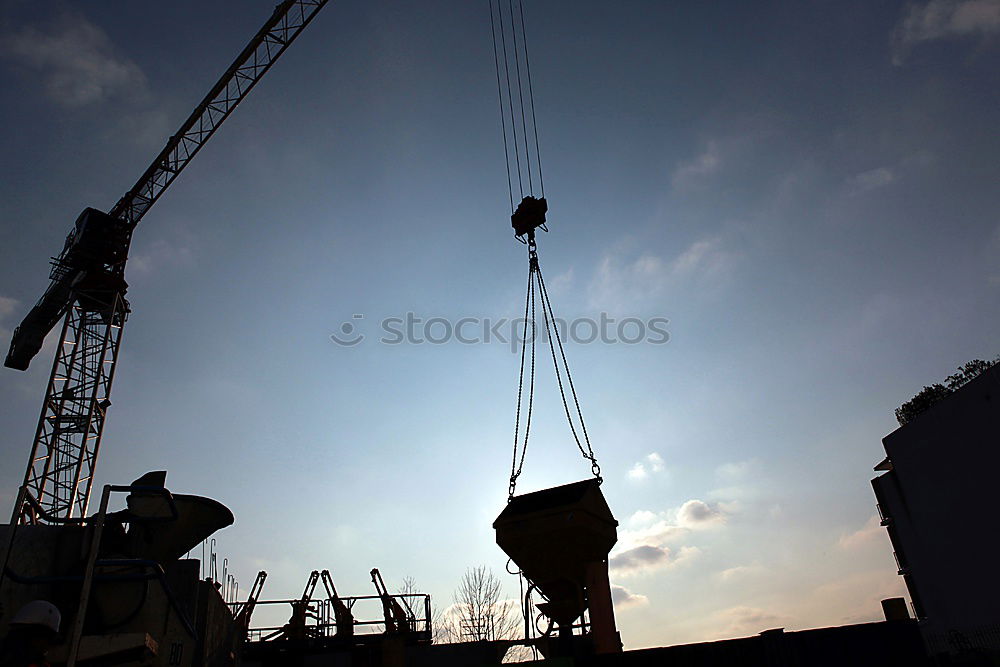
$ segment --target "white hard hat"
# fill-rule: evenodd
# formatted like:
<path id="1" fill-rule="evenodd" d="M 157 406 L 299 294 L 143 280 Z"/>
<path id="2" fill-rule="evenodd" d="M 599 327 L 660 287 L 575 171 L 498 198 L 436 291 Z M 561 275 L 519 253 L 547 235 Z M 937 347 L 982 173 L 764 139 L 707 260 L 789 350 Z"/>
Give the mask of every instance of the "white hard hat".
<path id="1" fill-rule="evenodd" d="M 61 614 L 56 606 L 44 600 L 34 600 L 23 605 L 10 621 L 11 625 L 17 624 L 24 625 L 39 625 L 51 629 L 54 633 L 58 633 L 61 619 Z"/>

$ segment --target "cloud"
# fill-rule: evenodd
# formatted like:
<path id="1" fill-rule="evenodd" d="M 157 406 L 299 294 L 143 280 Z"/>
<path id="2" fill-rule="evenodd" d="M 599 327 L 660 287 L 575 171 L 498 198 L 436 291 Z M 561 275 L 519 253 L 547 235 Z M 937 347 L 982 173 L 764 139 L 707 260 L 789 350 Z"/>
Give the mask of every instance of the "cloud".
<path id="1" fill-rule="evenodd" d="M 698 547 L 688 545 L 680 548 L 676 555 L 670 563 L 671 567 L 675 567 L 686 566 L 696 559 L 701 556 L 702 552 Z"/>
<path id="2" fill-rule="evenodd" d="M 754 563 L 749 565 L 740 565 L 725 569 L 719 572 L 715 575 L 718 580 L 724 583 L 731 583 L 743 580 L 750 577 L 767 572 L 767 569 L 759 564 Z"/>
<path id="3" fill-rule="evenodd" d="M 163 108 L 135 109 L 120 116 L 118 122 L 108 128 L 106 136 L 108 140 L 128 137 L 136 146 L 150 149 L 161 149 L 165 141 L 176 128 L 179 114 Z"/>
<path id="4" fill-rule="evenodd" d="M 725 513 L 734 513 L 738 507 L 738 499 L 746 500 L 755 497 L 760 491 L 760 481 L 759 463 L 755 458 L 743 461 L 734 461 L 721 464 L 715 470 L 715 476 L 720 486 L 708 492 L 712 497 L 731 499 L 728 503 L 719 502 L 719 506 Z"/>
<path id="5" fill-rule="evenodd" d="M 187 266 L 193 263 L 194 253 L 189 242 L 170 242 L 163 239 L 157 239 L 145 245 L 130 255 L 128 267 L 130 277 L 144 277 L 163 267 L 180 266 Z"/>
<path id="6" fill-rule="evenodd" d="M 893 30 L 893 63 L 898 66 L 903 63 L 911 48 L 918 43 L 942 39 L 975 36 L 987 36 L 1000 32 L 1000 0 L 931 0 L 927 3 L 910 5 L 906 14 Z"/>
<path id="7" fill-rule="evenodd" d="M 818 586 L 813 591 L 803 591 L 802 598 L 810 608 L 821 609 L 828 614 L 836 610 L 836 620 L 842 623 L 856 623 L 882 620 L 880 601 L 887 598 L 905 596 L 906 592 L 904 583 L 891 568 L 881 567 L 876 570 L 855 572 L 846 575 Z M 811 610 L 805 609 L 801 612 L 808 615 Z"/>
<path id="8" fill-rule="evenodd" d="M 646 544 L 636 547 L 620 553 L 609 559 L 609 568 L 621 577 L 667 567 L 675 567 L 687 565 L 701 554 L 701 550 L 693 546 L 684 546 L 675 553 L 668 548 Z"/>
<path id="9" fill-rule="evenodd" d="M 556 275 L 548 280 L 546 284 L 548 291 L 559 294 L 567 292 L 574 283 L 575 272 L 573 266 L 565 271 Z"/>
<path id="10" fill-rule="evenodd" d="M 670 559 L 670 549 L 651 545 L 642 545 L 618 554 L 609 560 L 609 568 L 619 573 L 631 573 L 642 570 L 654 569 L 667 565 Z"/>
<path id="11" fill-rule="evenodd" d="M 695 528 L 699 528 L 724 522 L 725 518 L 725 513 L 722 507 L 717 503 L 709 504 L 697 499 L 693 499 L 685 502 L 677 512 L 678 522 L 681 526 Z"/>
<path id="12" fill-rule="evenodd" d="M 673 172 L 671 176 L 671 182 L 674 188 L 682 188 L 692 185 L 704 177 L 718 172 L 722 165 L 722 153 L 719 142 L 715 140 L 710 140 L 702 151 L 690 161 L 680 164 Z"/>
<path id="13" fill-rule="evenodd" d="M 661 473 L 666 469 L 662 458 L 658 453 L 654 452 L 648 455 L 642 460 L 635 463 L 628 471 L 626 475 L 629 479 L 638 481 L 646 478 L 651 474 Z"/>
<path id="14" fill-rule="evenodd" d="M 632 480 L 640 480 L 646 478 L 648 474 L 643 463 L 641 461 L 636 463 L 627 471 L 626 476 Z"/>
<path id="15" fill-rule="evenodd" d="M 646 510 L 638 510 L 631 515 L 627 521 L 628 525 L 634 528 L 638 528 L 651 525 L 656 522 L 658 516 L 656 513 Z"/>
<path id="16" fill-rule="evenodd" d="M 736 606 L 717 612 L 714 616 L 717 622 L 722 626 L 718 634 L 719 637 L 745 636 L 755 634 L 767 629 L 772 628 L 785 621 L 783 617 L 760 608 L 745 606 Z"/>
<path id="17" fill-rule="evenodd" d="M 847 183 L 849 192 L 852 196 L 857 195 L 886 186 L 894 182 L 897 178 L 895 171 L 888 167 L 880 167 L 857 174 L 848 179 Z"/>
<path id="18" fill-rule="evenodd" d="M 874 542 L 883 534 L 883 528 L 881 527 L 878 515 L 872 515 L 863 527 L 851 533 L 842 535 L 838 540 L 838 544 L 842 549 L 851 550 L 857 549 Z"/>
<path id="19" fill-rule="evenodd" d="M 611 589 L 612 600 L 615 608 L 622 609 L 634 606 L 648 605 L 648 599 L 646 596 L 634 593 L 624 587 L 612 584 Z"/>
<path id="20" fill-rule="evenodd" d="M 740 481 L 746 478 L 752 468 L 756 463 L 755 459 L 736 462 L 727 462 L 717 467 L 715 471 L 716 477 L 721 480 L 727 482 Z"/>
<path id="21" fill-rule="evenodd" d="M 696 499 L 687 501 L 678 508 L 659 513 L 643 510 L 635 512 L 626 522 L 626 527 L 619 529 L 619 540 L 614 553 L 621 554 L 641 546 L 667 547 L 675 545 L 683 538 L 693 532 L 715 528 L 725 523 L 726 517 L 732 513 L 733 507 L 724 503 L 709 503 Z M 674 560 L 679 561 L 684 551 L 682 547 Z M 689 552 L 686 556 L 690 557 L 695 554 Z"/>
<path id="22" fill-rule="evenodd" d="M 145 93 L 146 77 L 133 61 L 114 54 L 113 46 L 104 31 L 80 15 L 64 14 L 45 27 L 27 27 L 4 35 L 0 41 L 0 53 L 8 60 L 37 75 L 50 99 L 60 105 L 73 108 L 101 102 L 113 97 L 132 96 Z"/>
<path id="23" fill-rule="evenodd" d="M 671 273 L 678 276 L 688 275 L 698 272 L 714 273 L 728 263 L 729 255 L 722 247 L 722 243 L 720 237 L 710 237 L 693 243 L 673 261 L 670 267 Z"/>
<path id="24" fill-rule="evenodd" d="M 0 296 L 0 318 L 4 318 L 14 313 L 19 304 L 18 300 L 12 298 Z"/>
<path id="25" fill-rule="evenodd" d="M 638 546 L 646 545 L 665 546 L 675 542 L 690 532 L 689 528 L 678 525 L 656 514 L 657 520 L 634 528 L 626 528 L 619 530 L 619 538 L 617 549 L 619 553 Z"/>
<path id="26" fill-rule="evenodd" d="M 589 299 L 592 306 L 598 307 L 646 305 L 659 300 L 667 289 L 686 281 L 717 278 L 726 275 L 733 265 L 735 254 L 728 249 L 721 236 L 708 236 L 693 242 L 678 255 L 669 260 L 647 253 L 630 257 L 622 250 L 612 251 L 604 255 L 598 265 L 589 287 Z"/>
<path id="27" fill-rule="evenodd" d="M 723 505 L 705 503 L 697 499 L 687 501 L 679 508 L 660 513 L 656 513 L 646 510 L 639 510 L 630 516 L 619 531 L 619 540 L 609 560 L 609 567 L 619 575 L 626 576 L 658 569 L 685 566 L 700 556 L 702 552 L 698 547 L 687 544 L 680 545 L 684 539 L 696 532 L 723 524 L 727 511 Z"/>

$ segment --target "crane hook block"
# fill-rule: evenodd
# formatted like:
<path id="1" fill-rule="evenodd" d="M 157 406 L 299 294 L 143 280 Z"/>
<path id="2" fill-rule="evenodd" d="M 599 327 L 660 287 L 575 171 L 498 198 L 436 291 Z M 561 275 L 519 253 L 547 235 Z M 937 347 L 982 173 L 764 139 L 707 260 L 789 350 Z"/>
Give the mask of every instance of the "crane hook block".
<path id="1" fill-rule="evenodd" d="M 531 241 L 534 237 L 534 230 L 539 227 L 544 227 L 546 221 L 545 216 L 547 209 L 547 202 L 545 198 L 536 198 L 529 195 L 522 199 L 511 218 L 511 222 L 516 237 L 521 237 L 527 235 Z"/>

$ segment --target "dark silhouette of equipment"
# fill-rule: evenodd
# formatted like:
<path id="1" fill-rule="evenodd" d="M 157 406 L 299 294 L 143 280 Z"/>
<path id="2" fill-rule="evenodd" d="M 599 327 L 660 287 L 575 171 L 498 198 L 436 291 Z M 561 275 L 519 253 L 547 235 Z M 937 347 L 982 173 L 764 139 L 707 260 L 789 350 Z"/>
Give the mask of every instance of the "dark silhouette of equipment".
<path id="1" fill-rule="evenodd" d="M 559 636 L 555 653 L 568 656 L 579 652 L 574 646 L 573 623 L 587 611 L 590 617 L 589 638 L 591 646 L 584 648 L 601 654 L 621 651 L 621 643 L 616 629 L 608 573 L 608 554 L 617 541 L 617 522 L 612 515 L 595 478 L 514 497 L 494 522 L 497 543 L 519 568 L 530 583 L 547 601 L 536 606 L 559 626 Z"/>
<path id="2" fill-rule="evenodd" d="M 522 601 L 526 642 L 530 634 L 530 601 L 535 590 L 547 600 L 537 607 L 560 628 L 556 644 L 542 641 L 553 655 L 570 656 L 588 652 L 607 653 L 621 651 L 611 601 L 607 556 L 617 540 L 616 523 L 600 490 L 601 470 L 591 443 L 538 256 L 535 230 L 545 230 L 548 208 L 543 182 L 523 5 L 490 3 L 497 89 L 514 238 L 527 245 L 529 268 L 524 308 L 512 460 L 507 505 L 494 522 L 497 544 L 508 554 L 530 585 Z M 524 467 L 533 417 L 538 324 L 536 317 L 536 293 L 541 306 L 542 322 L 562 403 L 573 440 L 582 457 L 589 462 L 594 479 L 517 496 L 515 487 Z M 584 612 L 589 612 L 590 624 L 583 622 Z M 581 628 L 581 636 L 574 636 L 575 627 Z"/>
<path id="3" fill-rule="evenodd" d="M 305 640 L 310 634 L 310 629 L 307 624 L 310 614 L 310 606 L 315 589 L 320 577 L 319 571 L 313 570 L 310 574 L 301 597 L 291 602 L 292 612 L 288 621 L 280 630 L 262 638 L 266 640 L 276 639 L 281 640 Z"/>
<path id="4" fill-rule="evenodd" d="M 235 614 L 235 626 L 241 642 L 245 642 L 248 636 L 251 619 L 267 576 L 266 571 L 259 571 L 248 595 L 247 599 L 240 607 Z"/>
<path id="5" fill-rule="evenodd" d="M 321 577 L 330 603 L 333 609 L 335 622 L 336 626 L 335 637 L 347 638 L 353 636 L 355 619 L 349 607 L 339 596 L 333 582 L 331 574 L 328 570 L 322 570 Z"/>
<path id="6" fill-rule="evenodd" d="M 540 228 L 547 232 L 545 225 L 546 220 L 545 215 L 548 209 L 547 200 L 543 197 L 538 198 L 529 195 L 524 197 L 511 217 L 511 223 L 516 237 L 520 240 L 528 242 L 534 242 L 535 229 Z"/>
<path id="7" fill-rule="evenodd" d="M 377 568 L 373 568 L 370 574 L 378 595 L 381 599 L 385 621 L 385 633 L 390 634 L 401 634 L 410 632 L 413 628 L 412 618 L 407 613 L 396 599 L 388 593 L 380 572 Z"/>
<path id="8" fill-rule="evenodd" d="M 89 207 L 80 214 L 59 255 L 53 259 L 48 288 L 13 333 L 5 366 L 24 371 L 60 318 L 64 321 L 23 484 L 29 497 L 13 509 L 12 523 L 47 523 L 86 516 L 122 335 L 122 331 L 130 310 L 126 295 L 125 267 L 132 235 L 142 217 L 328 0 L 284 0 L 164 147 L 135 184 L 107 213 Z"/>

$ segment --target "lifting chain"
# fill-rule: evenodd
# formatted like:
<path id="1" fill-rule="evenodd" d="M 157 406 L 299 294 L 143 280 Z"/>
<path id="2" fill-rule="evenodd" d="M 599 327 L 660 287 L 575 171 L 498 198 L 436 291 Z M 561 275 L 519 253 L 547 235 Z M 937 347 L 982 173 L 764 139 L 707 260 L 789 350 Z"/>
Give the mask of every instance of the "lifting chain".
<path id="1" fill-rule="evenodd" d="M 584 421 L 582 411 L 569 368 L 558 327 L 538 261 L 537 248 L 533 232 L 527 239 L 529 262 L 529 269 L 521 347 L 520 371 L 515 426 L 513 459 L 508 491 L 508 502 L 514 498 L 517 480 L 523 469 L 530 430 L 533 405 L 535 364 L 536 317 L 535 296 L 536 288 L 540 298 L 544 325 L 561 398 L 572 435 L 581 455 L 591 463 L 591 473 L 602 484 L 601 470 L 594 453 Z M 529 383 L 524 437 L 521 442 L 520 433 L 521 406 L 523 402 L 524 370 L 527 355 L 529 324 L 531 328 L 531 345 Z M 574 422 L 567 397 L 560 367 L 561 360 L 579 424 L 579 433 Z M 584 437 L 581 443 L 580 433 Z"/>

